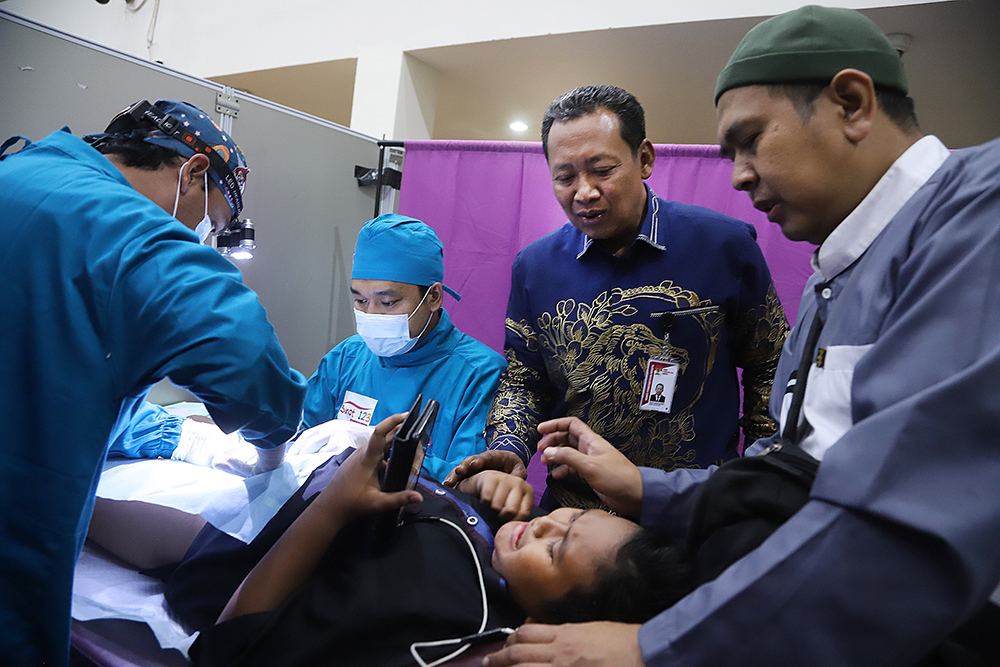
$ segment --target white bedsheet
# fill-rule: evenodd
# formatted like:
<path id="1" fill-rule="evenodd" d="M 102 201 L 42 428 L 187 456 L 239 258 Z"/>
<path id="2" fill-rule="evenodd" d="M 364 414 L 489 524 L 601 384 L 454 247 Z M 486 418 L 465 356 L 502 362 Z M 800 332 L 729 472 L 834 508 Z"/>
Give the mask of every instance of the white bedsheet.
<path id="1" fill-rule="evenodd" d="M 98 497 L 120 500 L 142 500 L 201 515 L 219 529 L 245 542 L 251 541 L 315 468 L 332 456 L 331 451 L 313 454 L 289 455 L 283 465 L 274 471 L 246 478 L 218 470 L 169 459 L 112 459 L 106 464 L 97 489 Z"/>
<path id="2" fill-rule="evenodd" d="M 97 496 L 117 500 L 142 500 L 201 515 L 219 529 L 246 542 L 252 540 L 315 468 L 347 447 L 357 444 L 357 432 L 337 429 L 322 452 L 286 455 L 285 463 L 276 470 L 246 479 L 223 471 L 167 459 L 114 459 L 106 463 L 97 491 Z M 85 546 L 75 571 L 72 608 L 72 618 L 82 621 L 104 618 L 117 618 L 146 622 L 162 647 L 177 649 L 186 655 L 197 634 L 190 634 L 171 618 L 164 599 L 162 583 L 111 560 L 95 549 Z"/>
<path id="3" fill-rule="evenodd" d="M 163 594 L 163 583 L 157 579 L 143 575 L 112 562 L 85 545 L 75 571 L 72 605 L 72 615 L 75 620 L 85 621 L 103 618 L 114 618 L 145 622 L 153 632 L 162 648 L 178 650 L 186 656 L 198 633 L 189 634 L 186 629 L 170 616 Z"/>

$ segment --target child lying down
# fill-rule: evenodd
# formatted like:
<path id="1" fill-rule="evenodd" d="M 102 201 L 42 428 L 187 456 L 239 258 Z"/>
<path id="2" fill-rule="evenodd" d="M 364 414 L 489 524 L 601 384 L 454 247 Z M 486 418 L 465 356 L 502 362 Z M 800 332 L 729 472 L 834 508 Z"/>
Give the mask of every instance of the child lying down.
<path id="1" fill-rule="evenodd" d="M 377 474 L 401 415 L 382 421 L 366 445 L 333 458 L 318 468 L 250 544 L 243 544 L 192 514 L 135 501 L 98 500 L 89 539 L 121 559 L 164 579 L 167 601 L 178 620 L 201 634 L 189 653 L 195 665 L 404 665 L 444 658 L 468 642 L 438 643 L 504 627 L 517 627 L 529 617 L 540 622 L 607 620 L 637 623 L 647 620 L 687 592 L 689 579 L 670 540 L 608 512 L 561 508 L 545 516 L 531 508 L 532 488 L 522 479 L 496 471 L 484 471 L 463 481 L 457 491 L 422 476 L 413 490 L 389 494 L 381 492 Z M 374 544 L 372 516 L 406 506 L 405 519 L 388 548 Z"/>

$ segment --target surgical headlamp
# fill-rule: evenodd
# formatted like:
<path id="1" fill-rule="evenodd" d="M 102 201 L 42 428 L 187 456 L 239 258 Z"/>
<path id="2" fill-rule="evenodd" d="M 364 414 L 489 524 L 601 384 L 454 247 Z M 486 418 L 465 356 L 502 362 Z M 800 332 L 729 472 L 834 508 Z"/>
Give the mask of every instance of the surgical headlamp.
<path id="1" fill-rule="evenodd" d="M 251 219 L 233 221 L 225 230 L 216 236 L 216 248 L 222 255 L 240 260 L 252 258 L 255 247 L 255 233 Z"/>

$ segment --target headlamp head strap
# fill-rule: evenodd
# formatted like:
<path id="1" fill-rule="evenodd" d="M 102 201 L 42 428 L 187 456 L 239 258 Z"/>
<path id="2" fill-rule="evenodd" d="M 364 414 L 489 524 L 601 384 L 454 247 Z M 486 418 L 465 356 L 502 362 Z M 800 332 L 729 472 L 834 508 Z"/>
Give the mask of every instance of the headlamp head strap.
<path id="1" fill-rule="evenodd" d="M 157 129 L 167 137 L 179 141 L 197 154 L 204 154 L 209 158 L 210 168 L 221 181 L 233 206 L 234 214 L 231 223 L 236 221 L 243 207 L 240 183 L 224 158 L 205 141 L 188 130 L 183 123 L 173 116 L 165 113 L 160 109 L 146 100 L 140 100 L 131 105 L 112 119 L 105 131 L 109 135 L 126 135 L 138 129 L 151 126 Z"/>

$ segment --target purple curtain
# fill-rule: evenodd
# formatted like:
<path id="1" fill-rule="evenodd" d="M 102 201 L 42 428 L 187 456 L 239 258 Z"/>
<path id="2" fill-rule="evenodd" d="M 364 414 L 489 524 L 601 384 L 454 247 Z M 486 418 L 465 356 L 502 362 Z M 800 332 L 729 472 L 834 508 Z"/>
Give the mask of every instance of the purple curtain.
<path id="1" fill-rule="evenodd" d="M 503 353 L 504 324 L 512 263 L 519 249 L 567 221 L 552 191 L 549 171 L 539 142 L 415 141 L 405 143 L 406 152 L 398 212 L 424 221 L 436 231 L 444 244 L 445 283 L 463 297 L 460 303 L 446 295 L 446 308 L 459 329 Z M 704 206 L 753 224 L 788 319 L 794 322 L 803 286 L 812 271 L 809 261 L 814 245 L 790 242 L 763 214 L 753 208 L 747 195 L 731 188 L 731 163 L 718 156 L 718 146 L 680 145 L 657 145 L 655 168 L 647 183 L 662 198 Z M 546 470 L 535 456 L 528 468 L 528 480 L 534 487 L 536 504 L 544 488 Z"/>
<path id="2" fill-rule="evenodd" d="M 460 303 L 446 296 L 446 307 L 458 328 L 502 353 L 506 305 L 510 284 L 510 269 L 516 253 L 527 244 L 567 221 L 552 192 L 550 175 L 539 142 L 417 141 L 405 143 L 406 152 L 398 212 L 426 221 L 437 232 L 444 245 L 445 283 L 463 297 Z M 681 145 L 657 145 L 654 171 L 647 183 L 660 197 L 711 208 L 754 225 L 778 293 L 790 321 L 794 321 L 803 285 L 811 273 L 809 258 L 815 246 L 791 242 L 762 213 L 754 209 L 745 193 L 735 191 L 730 184 L 731 163 L 719 157 L 717 146 Z"/>

